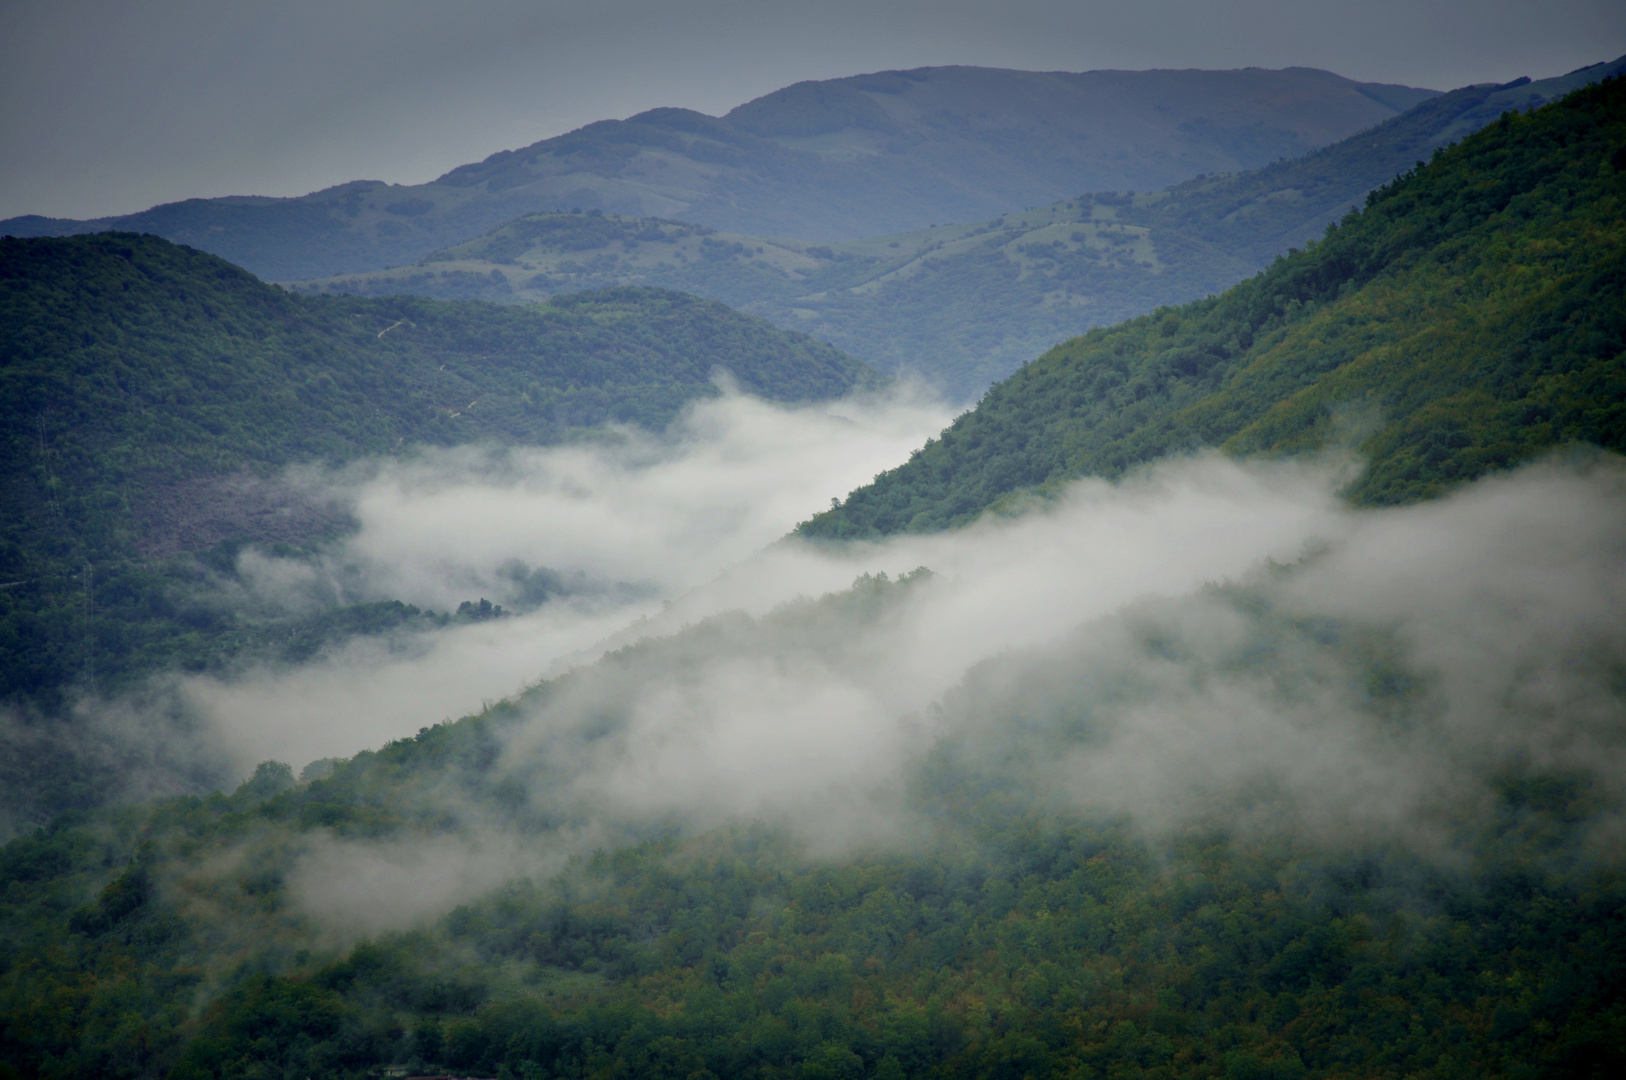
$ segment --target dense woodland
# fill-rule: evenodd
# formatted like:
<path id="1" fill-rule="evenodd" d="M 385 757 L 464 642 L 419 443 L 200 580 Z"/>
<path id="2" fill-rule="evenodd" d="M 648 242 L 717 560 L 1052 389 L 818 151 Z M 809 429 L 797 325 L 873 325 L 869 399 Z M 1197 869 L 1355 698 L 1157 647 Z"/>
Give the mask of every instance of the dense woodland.
<path id="1" fill-rule="evenodd" d="M 1619 449 L 1626 439 L 1626 150 L 1626 82 L 1615 78 L 1530 114 L 1510 115 L 1379 190 L 1320 240 L 1218 297 L 1170 308 L 1060 344 L 989 390 L 978 405 L 909 460 L 802 527 L 803 535 L 836 538 L 945 528 L 1078 475 L 1114 476 L 1155 458 L 1218 446 L 1237 453 L 1299 453 L 1342 442 L 1356 446 L 1368 464 L 1348 493 L 1357 502 L 1385 504 L 1430 497 L 1457 483 L 1572 442 Z"/>
<path id="2" fill-rule="evenodd" d="M 761 821 L 693 831 L 680 820 L 633 823 L 552 873 L 522 875 L 422 926 L 336 946 L 300 904 L 301 860 L 326 844 L 369 845 L 516 842 L 537 852 L 563 846 L 595 809 L 570 795 L 571 740 L 610 740 L 630 719 L 640 682 L 691 678 L 697 664 L 738 654 L 840 657 L 891 619 L 921 578 L 859 581 L 851 592 L 789 606 L 759 620 L 723 615 L 668 639 L 643 642 L 516 700 L 342 762 L 319 762 L 297 783 L 286 766 L 268 763 L 237 791 L 64 819 L 5 848 L 0 867 L 7 938 L 0 952 L 0 1056 L 19 1076 L 361 1077 L 388 1065 L 508 1077 L 1227 1077 L 1611 1077 L 1626 1061 L 1626 879 L 1597 853 L 1621 807 L 1613 787 L 1583 773 L 1534 770 L 1511 759 L 1489 778 L 1492 804 L 1433 821 L 1451 851 L 1356 833 L 1344 838 L 1238 828 L 1226 806 L 1150 836 L 1126 817 L 1067 809 L 1041 764 L 1098 740 L 1122 690 L 1037 704 L 1036 688 L 1124 658 L 1091 656 L 1089 634 L 976 671 L 942 706 L 941 736 L 905 770 L 905 813 L 919 824 L 908 840 L 821 854 L 785 824 Z M 1291 686 L 1306 648 L 1328 660 L 1380 726 L 1428 715 L 1427 676 L 1397 658 L 1392 628 L 1299 620 L 1273 610 L 1270 588 L 1241 585 L 1207 598 L 1243 618 L 1248 629 L 1213 661 L 1210 676 L 1256 675 Z M 555 734 L 562 752 L 515 757 L 516 734 L 583 695 L 598 703 Z M 1146 663 L 1167 657 L 1184 609 L 1130 613 Z"/>

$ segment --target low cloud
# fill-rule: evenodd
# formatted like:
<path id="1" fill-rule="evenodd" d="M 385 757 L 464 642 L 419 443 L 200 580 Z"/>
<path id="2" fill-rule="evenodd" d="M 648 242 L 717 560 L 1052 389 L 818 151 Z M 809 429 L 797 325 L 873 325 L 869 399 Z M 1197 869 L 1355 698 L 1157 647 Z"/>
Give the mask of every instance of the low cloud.
<path id="1" fill-rule="evenodd" d="M 267 666 L 229 677 L 190 677 L 177 681 L 176 691 L 192 713 L 204 717 L 229 749 L 238 772 L 245 775 L 261 760 L 290 761 L 296 771 L 314 759 L 349 755 L 416 732 L 419 728 L 464 716 L 520 690 L 551 657 L 576 649 L 625 625 L 625 610 L 596 611 L 558 605 L 521 617 L 451 626 L 395 640 L 366 637 L 355 639 L 307 664 Z"/>
<path id="2" fill-rule="evenodd" d="M 305 664 L 181 679 L 176 693 L 223 736 L 242 774 L 267 757 L 288 761 L 297 769 L 314 758 L 354 754 L 513 694 L 551 670 L 590 660 L 612 636 L 777 540 L 810 512 L 902 460 L 951 418 L 945 406 L 907 386 L 891 393 L 796 409 L 732 393 L 696 405 L 661 436 L 624 428 L 564 447 L 502 449 L 471 447 L 428 451 L 410 460 L 363 463 L 339 472 L 295 472 L 288 482 L 325 502 L 346 507 L 360 527 L 343 545 L 316 558 L 280 558 L 252 548 L 240 556 L 237 573 L 256 604 L 304 612 L 326 603 L 397 599 L 442 612 L 482 596 L 511 609 L 534 606 L 537 581 L 556 592 L 537 608 L 513 617 L 393 638 L 358 638 Z"/>
<path id="3" fill-rule="evenodd" d="M 730 816 L 775 817 L 826 847 L 917 834 L 934 767 L 1058 807 L 1126 815 L 1155 832 L 1200 822 L 1337 839 L 1396 839 L 1437 853 L 1515 777 L 1546 772 L 1576 777 L 1616 801 L 1626 772 L 1626 472 L 1614 457 L 1582 470 L 1549 464 L 1476 484 L 1445 500 L 1404 509 L 1352 510 L 1335 499 L 1341 465 L 1239 463 L 1215 457 L 1165 463 L 1120 485 L 1083 481 L 1047 510 L 947 534 L 835 550 L 781 543 L 638 628 L 647 643 L 562 681 L 512 739 L 506 763 L 545 805 L 625 826 L 655 820 L 704 827 Z M 876 603 L 774 605 L 850 579 L 855 568 L 894 569 L 924 563 L 937 571 Z M 715 618 L 661 643 L 659 633 L 730 607 L 768 615 Z"/>
<path id="4" fill-rule="evenodd" d="M 564 858 L 499 832 L 390 841 L 345 840 L 320 831 L 309 835 L 286 880 L 287 895 L 302 912 L 314 918 L 325 934 L 339 944 L 369 934 L 405 929 L 486 893 L 502 883 L 526 876 L 542 878 L 562 870 Z"/>
<path id="5" fill-rule="evenodd" d="M 197 714 L 169 685 L 159 684 L 113 700 L 86 693 L 71 700 L 64 715 L 42 715 L 18 709 L 0 709 L 0 812 L 0 843 L 42 824 L 39 806 L 75 807 L 107 801 L 136 802 L 211 789 L 232 778 L 237 762 L 218 736 L 212 717 Z"/>
<path id="6" fill-rule="evenodd" d="M 1337 496 L 1354 466 L 1347 458 L 1241 462 L 1215 455 L 1168 460 L 1115 483 L 1083 479 L 1037 509 L 946 533 L 832 547 L 783 538 L 796 521 L 901 459 L 947 419 L 942 409 L 906 397 L 795 411 L 732 396 L 700 406 L 663 438 L 632 434 L 546 451 L 457 450 L 296 479 L 349 505 L 361 528 L 343 548 L 303 563 L 247 552 L 238 570 L 261 601 L 297 604 L 300 596 L 395 597 L 442 610 L 479 595 L 514 604 L 518 562 L 572 584 L 525 614 L 396 638 L 358 638 L 308 664 L 174 683 L 179 708 L 210 726 L 243 772 L 269 756 L 294 764 L 363 750 L 551 679 L 523 697 L 495 768 L 531 797 L 524 826 L 449 789 L 428 792 L 459 825 L 439 837 L 361 843 L 314 835 L 287 879 L 299 906 L 342 935 L 405 925 L 510 878 L 622 839 L 752 818 L 783 823 L 824 851 L 921 842 L 996 797 L 1070 812 L 1124 816 L 1156 835 L 1199 823 L 1340 841 L 1395 840 L 1448 859 L 1456 836 L 1523 776 L 1567 776 L 1607 809 L 1626 798 L 1626 462 L 1544 463 L 1469 485 L 1448 498 L 1405 508 L 1352 509 Z M 389 904 L 369 913 L 358 898 L 389 895 Z"/>
<path id="7" fill-rule="evenodd" d="M 515 585 L 504 569 L 516 561 L 609 582 L 647 584 L 661 597 L 673 597 L 749 557 L 826 503 L 899 463 L 951 418 L 943 405 L 907 389 L 890 395 L 794 409 L 735 394 L 696 404 L 663 436 L 622 428 L 588 441 L 562 447 L 501 449 L 470 447 L 428 452 L 406 462 L 365 465 L 338 476 L 309 476 L 305 482 L 345 492 L 361 529 L 342 551 L 347 570 L 370 594 L 444 608 L 480 590 L 500 600 Z"/>

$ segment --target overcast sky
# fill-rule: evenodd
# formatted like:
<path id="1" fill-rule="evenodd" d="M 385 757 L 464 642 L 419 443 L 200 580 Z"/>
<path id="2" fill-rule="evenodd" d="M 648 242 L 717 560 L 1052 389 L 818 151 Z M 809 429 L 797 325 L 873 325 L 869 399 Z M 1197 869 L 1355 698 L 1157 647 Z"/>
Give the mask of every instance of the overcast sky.
<path id="1" fill-rule="evenodd" d="M 885 69 L 956 63 L 1047 70 L 1316 66 L 1355 78 L 1447 89 L 1469 83 L 1555 75 L 1626 52 L 1626 4 L 1616 0 L 1338 0 L 1008 0 L 1004 3 L 919 0 L 822 0 L 792 4 L 761 0 L 464 0 L 454 3 L 413 0 L 0 0 L 0 218 L 25 213 L 80 217 L 132 212 L 163 201 L 228 194 L 296 195 L 352 179 L 424 182 L 452 167 L 601 120 L 669 104 L 715 114 L 790 82 Z"/>

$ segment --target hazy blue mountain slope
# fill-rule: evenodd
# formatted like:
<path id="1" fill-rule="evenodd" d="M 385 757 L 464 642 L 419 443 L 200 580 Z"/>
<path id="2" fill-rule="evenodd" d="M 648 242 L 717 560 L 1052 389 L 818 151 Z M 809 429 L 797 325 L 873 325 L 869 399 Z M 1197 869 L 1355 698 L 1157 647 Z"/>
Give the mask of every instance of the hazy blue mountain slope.
<path id="1" fill-rule="evenodd" d="M 678 217 L 728 231 L 830 240 L 981 218 L 1091 190 L 1158 188 L 1198 172 L 1245 169 L 1322 146 L 1402 112 L 1433 91 L 1358 83 L 1315 69 L 1049 73 L 954 67 L 883 73 L 789 87 L 716 118 L 681 109 L 657 109 L 620 121 L 607 121 L 453 170 L 430 184 L 403 186 L 361 180 L 295 199 L 241 198 L 190 200 L 91 223 L 19 217 L 0 223 L 0 233 L 43 235 L 109 229 L 151 232 L 219 254 L 268 279 L 289 280 L 381 269 L 473 237 L 523 213 L 581 207 L 640 216 Z"/>
<path id="2" fill-rule="evenodd" d="M 1385 504 L 1430 496 L 1456 482 L 1513 464 L 1552 446 L 1575 441 L 1617 448 L 1626 442 L 1626 81 L 1616 77 L 1530 114 L 1507 116 L 1380 191 L 1321 241 L 1218 297 L 1155 313 L 1063 343 L 989 390 L 978 405 L 902 466 L 802 527 L 807 535 L 835 538 L 938 529 L 964 522 L 1028 489 L 1085 474 L 1112 475 L 1159 456 L 1217 445 L 1236 452 L 1284 452 L 1314 448 L 1342 430 L 1360 432 L 1369 466 L 1350 492 L 1358 500 Z"/>
<path id="3" fill-rule="evenodd" d="M 1248 174 L 1187 180 L 1147 202 L 1144 212 L 1129 219 L 1152 228 L 1154 245 L 1176 237 L 1210 244 L 1261 269 L 1288 248 L 1320 237 L 1326 225 L 1360 203 L 1366 193 L 1427 157 L 1437 148 L 1461 140 L 1509 111 L 1528 112 L 1583 87 L 1626 72 L 1626 56 L 1538 82 L 1520 78 L 1502 86 L 1480 85 L 1466 87 L 1420 102 L 1405 114 L 1294 160 L 1273 163 Z"/>
<path id="4" fill-rule="evenodd" d="M 519 302 L 610 284 L 642 284 L 696 291 L 813 334 L 886 371 L 913 371 L 966 401 L 1050 345 L 1084 330 L 1220 291 L 1262 268 L 1275 256 L 1318 236 L 1370 190 L 1509 109 L 1524 109 L 1626 68 L 1624 59 L 1542 82 L 1468 87 L 1426 100 L 1401 115 L 1316 152 L 1246 173 L 1202 176 L 1152 194 L 1099 193 L 996 219 L 823 245 L 708 230 L 676 222 L 606 215 L 530 214 L 476 239 L 432 254 L 413 266 L 297 284 L 301 290 L 378 295 L 401 293 Z"/>
<path id="5" fill-rule="evenodd" d="M 506 303 L 527 303 L 582 290 L 632 284 L 676 289 L 710 297 L 740 308 L 771 298 L 790 298 L 806 291 L 808 280 L 823 280 L 839 260 L 836 247 L 723 232 L 686 222 L 605 214 L 595 210 L 584 213 L 539 213 L 516 218 L 479 237 L 429 254 L 414 264 L 382 271 L 286 283 L 286 287 L 302 293 L 374 296 L 409 294 L 449 299 L 474 298 Z M 874 261 L 866 259 L 842 280 L 865 274 Z"/>

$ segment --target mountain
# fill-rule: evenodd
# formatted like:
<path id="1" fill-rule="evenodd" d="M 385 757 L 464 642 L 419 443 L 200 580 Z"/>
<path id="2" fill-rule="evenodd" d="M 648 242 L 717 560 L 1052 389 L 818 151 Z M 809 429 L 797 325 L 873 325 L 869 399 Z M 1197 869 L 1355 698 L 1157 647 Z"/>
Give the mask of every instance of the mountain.
<path id="1" fill-rule="evenodd" d="M 1366 464 L 1348 492 L 1358 502 L 1388 504 L 1428 497 L 1468 478 L 1511 466 L 1547 448 L 1576 442 L 1620 449 L 1626 439 L 1626 81 L 1615 77 L 1529 114 L 1509 114 L 1378 191 L 1317 242 L 1220 296 L 1157 312 L 1062 343 L 989 390 L 978 404 L 911 459 L 800 528 L 809 537 L 844 538 L 947 528 L 1080 475 L 1116 476 L 1154 458 L 1216 446 L 1236 454 L 1299 452 L 1349 439 Z"/>
<path id="2" fill-rule="evenodd" d="M 650 284 L 709 296 L 826 340 L 886 372 L 911 371 L 958 399 L 973 400 L 990 384 L 1056 342 L 1085 330 L 1218 292 L 1268 265 L 1275 256 L 1315 238 L 1372 190 L 1441 147 L 1493 121 L 1504 111 L 1524 111 L 1626 69 L 1626 58 L 1553 79 L 1467 87 L 1428 99 L 1403 114 L 1310 154 L 1241 174 L 1207 175 L 1143 194 L 1101 192 L 998 218 L 823 245 L 726 232 L 674 221 L 601 214 L 528 214 L 471 241 L 427 255 L 413 266 L 294 284 L 299 291 L 385 295 L 397 293 L 516 302 L 614 284 Z"/>
<path id="3" fill-rule="evenodd" d="M 63 814 L 0 849 L 0 1071 L 42 1078 L 475 1076 L 810 1080 L 1120 1077 L 1298 1080 L 1371 1076 L 1604 1078 L 1626 1067 L 1626 887 L 1618 841 L 1626 815 L 1626 643 L 1619 603 L 1626 494 L 1618 460 L 1592 470 L 1537 470 L 1415 507 L 1299 518 L 1293 537 L 1330 520 L 1349 531 L 1282 564 L 1249 547 L 1250 570 L 1202 586 L 1206 535 L 1189 502 L 1149 514 L 1145 490 L 1091 500 L 1074 519 L 1024 514 L 915 547 L 959 562 L 954 573 L 861 574 L 849 588 L 749 612 L 732 608 L 687 621 L 681 609 L 628 627 L 604 654 L 477 712 L 342 760 L 262 764 L 236 789 Z M 1367 503 L 1421 498 L 1569 439 L 1619 446 L 1626 372 L 1626 81 L 1617 78 L 1491 125 L 1378 191 L 1322 239 L 1223 295 L 1092 332 L 1027 365 L 910 462 L 805 529 L 817 539 L 936 528 L 1024 501 L 1022 491 L 1231 438 L 1232 450 L 1295 453 L 1339 436 L 1364 437 L 1372 464 L 1353 489 Z M 265 291 L 301 339 L 366 352 L 394 332 L 490 315 L 486 307 L 287 296 Z M 1161 527 L 1192 514 L 1170 546 L 1200 565 L 1189 587 L 1121 602 L 1100 586 L 1126 566 L 1182 561 L 1141 550 Z M 214 259 L 143 241 L 219 281 L 200 301 L 223 342 L 238 327 L 277 347 L 277 326 L 223 305 L 252 281 Z M 798 562 L 846 549 L 789 540 L 768 554 L 767 573 L 799 584 Z M 189 296 L 155 273 L 142 293 L 178 334 Z M 122 305 L 118 264 L 90 277 L 82 305 Z M 1283 480 L 1208 460 L 1187 481 Z M 1303 495 L 1255 507 L 1220 494 L 1228 530 Z M 101 374 L 77 352 L 42 368 L 65 383 Z M 84 255 L 132 240 L 100 237 L 23 250 Z M 427 341 L 393 356 L 410 373 Z"/>
<path id="4" fill-rule="evenodd" d="M 1430 156 L 1435 149 L 1454 143 L 1496 121 L 1505 112 L 1529 112 L 1584 87 L 1626 73 L 1626 56 L 1544 80 L 1516 79 L 1506 84 L 1469 86 L 1421 102 L 1402 116 L 1294 160 L 1277 162 L 1249 174 L 1191 179 L 1148 201 L 1144 224 L 1153 230 L 1154 246 L 1162 236 L 1210 244 L 1260 270 L 1293 245 L 1320 238 L 1325 226 L 1361 204 L 1366 193 Z"/>
<path id="5" fill-rule="evenodd" d="M 519 446 L 557 442 L 610 422 L 663 430 L 688 402 L 718 394 L 714 374 L 725 371 L 746 391 L 778 401 L 823 400 L 878 381 L 870 369 L 826 345 L 694 296 L 633 287 L 583 294 L 530 308 L 416 299 L 302 298 L 268 285 L 219 258 L 149 236 L 109 233 L 62 239 L 0 240 L 0 457 L 4 462 L 0 509 L 0 700 L 51 708 L 91 670 L 104 689 L 177 660 L 203 664 L 219 647 L 229 655 L 244 628 L 229 607 L 201 600 L 195 564 L 185 556 L 227 545 L 222 573 L 242 542 L 302 544 L 346 527 L 330 509 L 277 478 L 290 465 L 413 453 L 414 448 L 490 442 Z"/>
<path id="6" fill-rule="evenodd" d="M 452 170 L 428 185 L 399 185 L 360 180 L 294 199 L 243 197 L 186 200 L 130 215 L 85 222 L 26 217 L 0 222 L 0 231 L 20 236 L 69 234 L 109 229 L 148 232 L 219 254 L 269 280 L 291 280 L 384 269 L 473 237 L 524 213 L 579 208 L 642 216 L 679 217 L 718 229 L 826 241 L 974 219 L 1050 202 L 1083 190 L 1155 189 L 1197 173 L 1246 169 L 1322 146 L 1404 111 L 1435 92 L 1353 81 L 1316 69 L 1047 73 L 945 66 L 796 84 L 740 106 L 721 118 L 669 107 L 601 123 Z"/>

